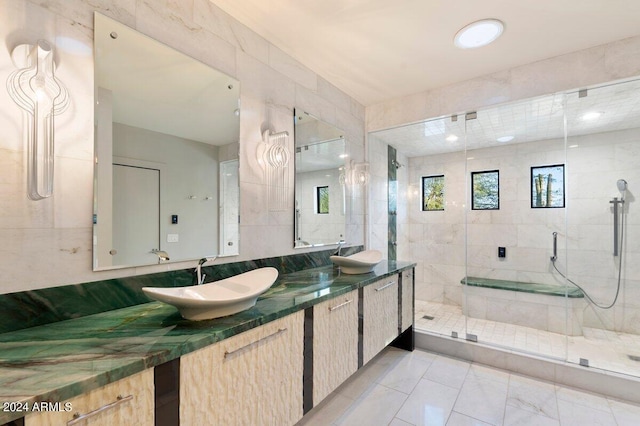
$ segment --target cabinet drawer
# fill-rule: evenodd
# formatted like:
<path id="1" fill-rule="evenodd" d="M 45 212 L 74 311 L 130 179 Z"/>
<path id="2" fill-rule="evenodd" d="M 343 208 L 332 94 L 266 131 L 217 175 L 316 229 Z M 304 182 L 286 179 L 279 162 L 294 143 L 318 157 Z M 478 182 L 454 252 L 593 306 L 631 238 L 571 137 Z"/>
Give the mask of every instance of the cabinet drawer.
<path id="1" fill-rule="evenodd" d="M 303 367 L 303 330 L 304 312 L 300 311 L 181 357 L 180 370 L 180 417 L 182 425 L 292 425 L 302 417 L 303 404 L 302 397 Z"/>
<path id="2" fill-rule="evenodd" d="M 398 336 L 398 275 L 378 281 L 363 288 L 363 365 L 369 361 L 378 353 Z"/>
<path id="3" fill-rule="evenodd" d="M 356 371 L 358 367 L 358 291 L 356 290 L 342 296 L 337 297 L 314 306 L 313 310 L 313 401 L 314 407 Z"/>
<path id="4" fill-rule="evenodd" d="M 68 412 L 45 412 L 31 413 L 25 417 L 25 426 L 50 426 L 73 425 L 84 426 L 88 425 L 95 426 L 131 425 L 154 426 L 154 392 L 153 369 L 149 369 L 140 373 L 120 380 L 78 396 L 67 401 L 72 409 Z"/>

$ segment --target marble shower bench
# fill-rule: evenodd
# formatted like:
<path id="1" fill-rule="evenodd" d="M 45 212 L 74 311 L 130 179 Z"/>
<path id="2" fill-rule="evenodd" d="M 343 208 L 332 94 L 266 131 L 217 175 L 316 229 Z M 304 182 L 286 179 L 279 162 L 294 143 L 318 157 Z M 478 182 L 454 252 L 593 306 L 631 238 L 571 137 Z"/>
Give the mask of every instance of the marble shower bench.
<path id="1" fill-rule="evenodd" d="M 459 282 L 467 287 L 464 292 L 463 301 L 463 313 L 469 317 L 519 325 L 552 332 L 574 336 L 582 335 L 583 311 L 587 305 L 582 291 L 573 287 L 564 287 L 545 284 L 472 277 L 465 277 Z"/>

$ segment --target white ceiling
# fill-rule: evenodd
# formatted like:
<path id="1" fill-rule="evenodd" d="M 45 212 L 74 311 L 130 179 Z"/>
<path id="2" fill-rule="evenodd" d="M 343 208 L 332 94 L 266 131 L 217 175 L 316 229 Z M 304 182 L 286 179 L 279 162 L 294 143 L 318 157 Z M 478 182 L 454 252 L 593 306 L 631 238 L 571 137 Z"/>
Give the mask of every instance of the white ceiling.
<path id="1" fill-rule="evenodd" d="M 395 0 L 210 0 L 228 13 L 366 106 L 379 102 L 467 80 L 476 77 L 640 34 L 640 0 Z M 453 38 L 456 32 L 465 25 L 482 18 L 496 18 L 505 22 L 505 32 L 494 44 L 473 50 L 461 50 L 454 47 Z"/>

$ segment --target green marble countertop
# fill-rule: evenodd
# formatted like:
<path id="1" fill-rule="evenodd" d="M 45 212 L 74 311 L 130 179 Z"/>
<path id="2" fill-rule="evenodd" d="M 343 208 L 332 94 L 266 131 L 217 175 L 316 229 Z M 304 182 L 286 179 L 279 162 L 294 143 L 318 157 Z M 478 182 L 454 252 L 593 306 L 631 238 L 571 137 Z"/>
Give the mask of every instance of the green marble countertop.
<path id="1" fill-rule="evenodd" d="M 261 296 L 253 308 L 228 317 L 195 322 L 182 319 L 176 308 L 158 301 L 7 333 L 0 334 L 0 424 L 22 417 L 26 414 L 8 410 L 4 403 L 9 401 L 27 403 L 29 407 L 35 402 L 65 400 L 176 358 L 224 339 L 335 297 L 413 267 L 414 263 L 383 260 L 372 273 L 359 275 L 340 274 L 332 265 L 281 275 L 271 288 Z"/>
<path id="2" fill-rule="evenodd" d="M 547 295 L 558 296 L 564 297 L 565 295 L 570 298 L 583 298 L 584 294 L 580 289 L 573 287 L 566 288 L 560 285 L 554 285 L 535 283 L 529 283 L 514 281 L 493 279 L 473 277 L 468 277 L 461 280 L 461 284 L 470 286 L 490 288 Z"/>

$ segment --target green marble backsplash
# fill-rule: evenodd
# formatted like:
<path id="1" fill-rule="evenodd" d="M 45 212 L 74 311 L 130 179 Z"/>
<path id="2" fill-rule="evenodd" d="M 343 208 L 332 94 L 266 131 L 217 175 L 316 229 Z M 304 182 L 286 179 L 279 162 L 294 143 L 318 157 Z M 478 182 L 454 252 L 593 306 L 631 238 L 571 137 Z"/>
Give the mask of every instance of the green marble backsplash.
<path id="1" fill-rule="evenodd" d="M 0 334 L 13 331 L 85 316 L 149 302 L 149 300 L 140 289 L 147 286 L 162 287 L 180 287 L 194 284 L 193 268 L 188 269 L 69 285 L 0 295 Z M 321 251 L 214 265 L 202 268 L 208 282 L 222 279 L 257 268 L 270 266 L 279 269 L 280 275 L 331 264 L 329 257 L 337 250 L 331 249 Z M 341 254 L 348 255 L 362 250 L 363 246 L 345 247 Z"/>

